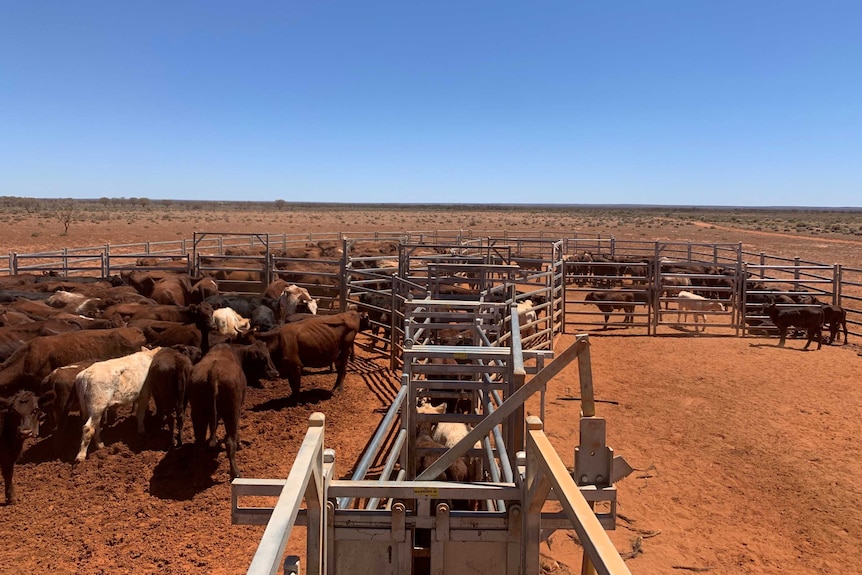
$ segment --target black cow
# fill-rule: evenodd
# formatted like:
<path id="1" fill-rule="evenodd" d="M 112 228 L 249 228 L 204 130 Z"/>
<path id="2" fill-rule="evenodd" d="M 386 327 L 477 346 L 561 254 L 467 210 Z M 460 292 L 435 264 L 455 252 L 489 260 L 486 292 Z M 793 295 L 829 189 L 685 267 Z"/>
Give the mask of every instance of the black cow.
<path id="1" fill-rule="evenodd" d="M 388 348 L 391 337 L 391 310 L 392 300 L 390 295 L 371 292 L 364 292 L 359 295 L 359 300 L 363 305 L 363 309 L 367 314 L 371 327 L 371 333 L 374 336 L 371 341 L 371 348 L 375 348 L 378 331 L 382 326 L 383 344 L 382 348 L 384 351 Z"/>
<path id="2" fill-rule="evenodd" d="M 276 320 L 275 313 L 271 308 L 265 305 L 261 305 L 254 309 L 250 318 L 250 325 L 253 330 L 262 332 L 271 330 L 275 328 L 277 324 Z"/>
<path id="3" fill-rule="evenodd" d="M 824 311 L 819 307 L 789 307 L 779 308 L 774 300 L 762 306 L 762 314 L 768 315 L 773 324 L 778 328 L 780 336 L 779 347 L 784 347 L 788 328 L 792 326 L 806 330 L 808 339 L 803 349 L 807 349 L 813 340 L 817 339 L 817 349 L 821 349 L 822 341 L 821 332 L 824 321 Z"/>
<path id="4" fill-rule="evenodd" d="M 277 309 L 277 301 L 268 297 L 256 295 L 232 295 L 221 294 L 208 297 L 203 301 L 210 304 L 215 309 L 229 307 L 233 309 L 244 318 L 251 319 L 255 309 L 261 306 L 265 306 L 274 311 Z"/>
<path id="5" fill-rule="evenodd" d="M 187 404 L 187 385 L 194 365 L 201 357 L 202 353 L 199 347 L 185 345 L 177 345 L 173 347 L 164 347 L 154 356 L 144 383 L 144 387 L 149 388 L 155 404 L 158 422 L 167 421 L 170 434 L 169 437 L 173 438 L 176 429 L 176 440 L 171 439 L 171 446 L 181 447 L 185 408 Z"/>
<path id="6" fill-rule="evenodd" d="M 848 332 L 846 318 L 846 310 L 840 306 L 829 304 L 820 304 L 824 314 L 824 325 L 829 324 L 830 337 L 829 338 L 829 344 L 833 343 L 839 335 L 839 329 L 843 326 L 844 344 L 847 344 L 847 334 Z"/>
<path id="7" fill-rule="evenodd" d="M 14 465 L 21 453 L 24 441 L 28 437 L 38 436 L 40 411 L 37 396 L 31 391 L 20 391 L 10 398 L 0 398 L 0 465 L 5 485 L 5 499 L 7 504 L 15 504 L 16 498 L 13 482 L 13 471 Z"/>

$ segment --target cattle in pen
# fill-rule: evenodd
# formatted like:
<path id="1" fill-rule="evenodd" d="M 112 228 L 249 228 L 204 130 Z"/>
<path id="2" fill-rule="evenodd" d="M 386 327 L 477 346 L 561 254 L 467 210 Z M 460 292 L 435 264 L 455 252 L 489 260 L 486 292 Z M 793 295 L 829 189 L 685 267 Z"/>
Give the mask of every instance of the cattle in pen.
<path id="1" fill-rule="evenodd" d="M 76 376 L 75 383 L 82 415 L 86 419 L 82 429 L 81 443 L 76 462 L 83 462 L 86 458 L 89 445 L 94 438 L 98 449 L 105 447 L 101 439 L 101 426 L 103 413 L 110 407 L 116 405 L 130 405 L 137 402 L 137 425 L 138 433 L 144 433 L 144 418 L 149 397 L 147 390 L 142 394 L 143 385 L 153 358 L 161 347 L 137 352 L 123 357 L 97 362 L 82 371 Z"/>
<path id="2" fill-rule="evenodd" d="M 677 307 L 678 305 L 677 323 L 680 323 L 680 316 L 683 315 L 683 321 L 687 323 L 689 312 L 693 315 L 695 326 L 695 331 L 699 331 L 698 320 L 701 319 L 703 324 L 702 331 L 705 331 L 707 322 L 706 313 L 709 312 L 725 311 L 725 306 L 717 300 L 709 299 L 697 294 L 683 290 L 678 293 L 676 297 Z"/>
<path id="3" fill-rule="evenodd" d="M 195 442 L 199 451 L 217 446 L 216 430 L 219 419 L 224 423 L 225 435 L 225 447 L 229 462 L 231 479 L 241 476 L 235 459 L 239 443 L 240 416 L 248 384 L 259 385 L 261 379 L 277 377 L 277 373 L 264 343 L 256 342 L 248 345 L 228 344 L 215 345 L 192 369 L 188 382 L 187 393 L 190 406 Z"/>
<path id="4" fill-rule="evenodd" d="M 41 414 L 39 400 L 32 391 L 20 391 L 10 398 L 0 398 L 0 462 L 5 488 L 5 499 L 7 506 L 16 503 L 17 499 L 13 483 L 13 477 L 14 465 L 21 453 L 24 442 L 27 438 L 34 437 L 39 434 L 39 418 Z"/>
<path id="5" fill-rule="evenodd" d="M 277 330 L 258 335 L 259 338 L 266 341 L 275 366 L 283 377 L 287 377 L 294 397 L 299 393 L 303 367 L 323 368 L 335 363 L 337 375 L 332 391 L 340 391 L 346 374 L 347 363 L 352 355 L 355 337 L 360 331 L 371 328 L 367 315 L 353 310 L 341 313 L 327 316 L 313 316 L 295 323 L 287 323 Z"/>
<path id="6" fill-rule="evenodd" d="M 841 306 L 830 304 L 820 304 L 824 314 L 824 326 L 829 325 L 829 343 L 831 344 L 838 340 L 843 327 L 843 343 L 846 344 L 848 331 L 847 325 L 846 310 Z"/>
<path id="7" fill-rule="evenodd" d="M 791 326 L 805 330 L 807 334 L 807 341 L 803 349 L 807 349 L 813 340 L 817 339 L 817 349 L 821 349 L 822 341 L 821 333 L 824 320 L 824 311 L 820 306 L 800 307 L 780 307 L 773 301 L 763 305 L 761 312 L 768 316 L 774 325 L 778 328 L 780 337 L 779 348 L 784 346 L 788 330 Z"/>
<path id="8" fill-rule="evenodd" d="M 596 292 L 589 292 L 585 297 L 585 302 L 590 302 L 596 305 L 604 315 L 604 324 L 603 329 L 607 329 L 610 316 L 615 310 L 623 311 L 625 315 L 621 324 L 630 326 L 633 322 L 633 316 L 636 305 L 643 304 L 647 302 L 647 293 L 640 291 L 620 291 Z"/>

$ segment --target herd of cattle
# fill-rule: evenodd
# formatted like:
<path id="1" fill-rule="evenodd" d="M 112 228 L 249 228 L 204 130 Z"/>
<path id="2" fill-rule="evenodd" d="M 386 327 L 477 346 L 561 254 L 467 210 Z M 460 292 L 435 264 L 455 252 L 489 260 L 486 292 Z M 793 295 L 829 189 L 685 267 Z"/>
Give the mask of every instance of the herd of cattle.
<path id="1" fill-rule="evenodd" d="M 189 409 L 195 442 L 200 450 L 217 445 L 216 430 L 219 420 L 225 425 L 224 443 L 232 478 L 240 474 L 236 461 L 239 425 L 246 388 L 265 379 L 287 379 L 293 395 L 299 394 L 303 368 L 333 367 L 337 375 L 333 390 L 341 390 L 357 333 L 390 325 L 391 298 L 374 292 L 361 293 L 355 301 L 365 310 L 317 315 L 319 295 L 295 284 L 315 288 L 320 276 L 286 275 L 282 267 L 279 278 L 255 296 L 219 293 L 219 282 L 254 278 L 235 271 L 195 279 L 180 271 L 130 269 L 111 279 L 69 278 L 29 274 L 0 277 L 0 456 L 7 503 L 15 502 L 12 473 L 26 437 L 53 433 L 56 447 L 62 447 L 68 413 L 78 410 L 83 421 L 75 462 L 84 462 L 91 447 L 102 448 L 101 427 L 111 407 L 136 404 L 139 433 L 152 398 L 158 420 L 169 428 L 172 447 L 182 445 L 184 416 Z M 657 301 L 648 280 L 652 264 L 642 261 L 616 261 L 586 253 L 566 260 L 566 275 L 581 286 L 591 285 L 584 301 L 597 305 L 607 322 L 615 309 L 625 312 L 624 323 L 631 323 L 635 306 Z M 847 337 L 846 315 L 841 308 L 790 294 L 774 292 L 748 279 L 760 299 L 748 298 L 779 332 L 782 347 L 791 326 L 801 329 L 821 348 L 821 327 L 828 324 L 833 342 L 843 326 L 845 344 Z M 733 303 L 734 281 L 721 267 L 664 264 L 661 272 L 669 274 L 660 284 L 678 305 L 677 314 L 693 313 L 696 326 L 701 319 L 705 330 L 706 312 L 720 312 Z M 522 338 L 531 335 L 537 321 L 534 303 L 540 310 L 549 303 L 540 297 L 520 302 L 518 312 L 524 316 Z M 490 291 L 485 296 L 507 298 L 507 293 Z M 310 257 L 307 250 L 284 257 Z M 457 296 L 460 287 L 447 285 Z M 327 255 L 322 247 L 312 255 Z M 154 262 L 143 260 L 139 265 L 152 266 Z"/>
<path id="2" fill-rule="evenodd" d="M 367 315 L 356 310 L 317 316 L 317 301 L 305 290 L 278 278 L 258 296 L 220 294 L 217 282 L 208 276 L 194 281 L 187 273 L 168 271 L 140 271 L 132 269 L 110 280 L 87 278 L 62 278 L 30 274 L 0 277 L 0 456 L 7 503 L 14 503 L 13 466 L 27 437 L 53 433 L 55 449 L 62 447 L 68 413 L 78 411 L 83 419 L 76 462 L 84 462 L 91 446 L 102 448 L 100 431 L 111 407 L 137 404 L 138 431 L 143 433 L 143 422 L 152 397 L 158 419 L 169 428 L 172 446 L 181 446 L 184 415 L 189 408 L 195 443 L 202 450 L 217 445 L 216 430 L 219 421 L 224 422 L 225 444 L 232 479 L 240 474 L 236 463 L 239 422 L 247 386 L 259 385 L 260 379 L 288 379 L 292 394 L 298 394 L 303 367 L 336 367 L 335 391 L 341 389 L 357 332 L 371 327 Z"/>
<path id="3" fill-rule="evenodd" d="M 730 306 L 737 305 L 736 272 L 734 268 L 686 262 L 660 261 L 661 280 L 656 278 L 654 259 L 647 257 L 625 256 L 601 256 L 586 251 L 566 258 L 566 274 L 570 282 L 599 289 L 586 293 L 584 301 L 596 305 L 603 315 L 605 329 L 613 312 L 618 310 L 624 313 L 622 324 L 632 324 L 636 305 L 654 305 L 659 295 L 667 311 L 671 302 L 676 302 L 678 323 L 682 314 L 685 323 L 689 313 L 693 314 L 695 330 L 706 330 L 706 312 L 726 312 Z M 805 333 L 808 339 L 805 349 L 816 339 L 819 349 L 824 338 L 831 343 L 838 340 L 842 330 L 845 344 L 847 340 L 846 310 L 839 306 L 821 302 L 813 294 L 784 291 L 748 276 L 745 280 L 745 308 L 741 310 L 749 329 L 765 333 L 777 333 L 780 337 L 779 346 L 783 346 L 791 327 Z M 821 336 L 824 329 L 829 331 L 828 339 Z"/>

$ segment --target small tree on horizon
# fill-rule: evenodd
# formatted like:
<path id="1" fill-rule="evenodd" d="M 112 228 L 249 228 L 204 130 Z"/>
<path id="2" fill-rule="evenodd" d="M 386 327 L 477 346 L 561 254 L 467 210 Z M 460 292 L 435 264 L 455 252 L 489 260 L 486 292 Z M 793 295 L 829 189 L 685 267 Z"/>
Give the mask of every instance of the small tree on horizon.
<path id="1" fill-rule="evenodd" d="M 275 207 L 280 211 L 282 211 L 286 205 L 286 201 L 282 199 L 278 199 L 274 201 L 274 203 Z"/>
<path id="2" fill-rule="evenodd" d="M 59 205 L 55 214 L 58 220 L 63 224 L 64 228 L 63 235 L 67 235 L 71 223 L 77 219 L 78 207 L 74 200 L 70 200 Z"/>

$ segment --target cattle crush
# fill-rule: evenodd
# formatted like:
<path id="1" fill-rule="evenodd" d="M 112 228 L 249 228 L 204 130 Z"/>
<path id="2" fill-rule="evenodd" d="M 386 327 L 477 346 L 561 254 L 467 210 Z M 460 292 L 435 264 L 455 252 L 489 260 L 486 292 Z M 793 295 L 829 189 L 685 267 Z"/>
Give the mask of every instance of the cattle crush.
<path id="1" fill-rule="evenodd" d="M 237 479 L 232 486 L 232 519 L 235 524 L 268 524 L 248 573 L 298 572 L 296 557 L 282 561 L 286 542 L 295 523 L 307 526 L 306 572 L 315 573 L 458 573 L 470 567 L 481 573 L 539 573 L 539 542 L 553 529 L 574 527 L 584 548 L 584 572 L 625 573 L 629 572 L 602 530 L 615 526 L 615 483 L 630 469 L 605 443 L 605 421 L 595 415 L 587 335 L 578 336 L 574 344 L 556 355 L 552 350 L 558 333 L 610 327 L 640 329 L 651 335 L 698 331 L 695 321 L 680 320 L 676 306 L 681 290 L 698 293 L 722 305 L 708 311 L 710 334 L 741 335 L 768 328 L 760 312 L 763 297 L 812 297 L 847 308 L 849 325 L 859 326 L 860 270 L 745 252 L 740 244 L 625 242 L 599 238 L 551 239 L 538 237 L 470 236 L 438 232 L 426 234 L 313 237 L 199 233 L 181 246 L 152 244 L 34 254 L 9 254 L 7 272 L 110 276 L 127 269 L 175 269 L 217 277 L 223 291 L 258 292 L 277 277 L 307 288 L 321 302 L 324 313 L 355 306 L 373 317 L 375 344 L 388 351 L 392 369 L 402 372 L 402 386 L 349 479 L 338 479 L 336 454 L 325 448 L 325 417 L 315 413 L 288 479 Z M 576 359 L 581 380 L 582 419 L 573 472 L 568 470 L 543 433 L 541 417 L 525 418 L 524 401 Z M 467 423 L 473 430 L 446 448 L 416 445 L 420 427 L 441 423 Z M 470 482 L 438 482 L 437 476 L 462 457 L 482 470 Z M 595 311 L 597 294 L 624 294 L 609 315 L 622 321 L 610 324 Z M 459 407 L 444 413 L 419 412 L 420 400 Z M 381 453 L 386 462 L 379 476 L 367 478 L 369 463 Z M 256 507 L 245 502 L 263 496 L 279 498 L 273 507 Z M 558 500 L 561 512 L 544 511 L 548 499 Z M 524 314 L 519 305 L 531 300 L 534 314 Z M 438 459 L 426 468 L 419 462 L 430 455 Z"/>

